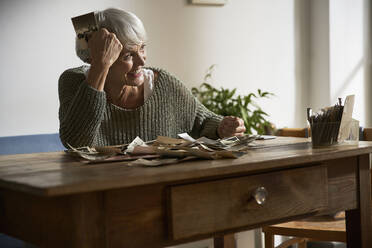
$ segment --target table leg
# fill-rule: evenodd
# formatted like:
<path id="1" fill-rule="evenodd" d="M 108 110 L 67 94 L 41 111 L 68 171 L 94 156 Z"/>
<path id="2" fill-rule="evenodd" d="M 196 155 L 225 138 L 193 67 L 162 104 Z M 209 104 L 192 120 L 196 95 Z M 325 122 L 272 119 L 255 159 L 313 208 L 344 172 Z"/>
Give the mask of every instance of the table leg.
<path id="1" fill-rule="evenodd" d="M 214 248 L 236 248 L 236 242 L 234 234 L 229 234 L 227 235 L 226 235 L 214 237 Z"/>
<path id="2" fill-rule="evenodd" d="M 359 247 L 364 248 L 368 248 L 372 247 L 372 241 L 371 208 L 371 181 L 370 162 L 369 155 L 362 155 L 358 157 L 358 186 L 359 208 L 357 209 L 346 211 L 346 218 L 347 240 L 347 247 L 350 248 Z"/>
<path id="3" fill-rule="evenodd" d="M 265 241 L 263 242 L 265 242 L 265 246 L 263 247 L 268 248 L 274 248 L 274 234 L 266 232 L 264 234 Z"/>

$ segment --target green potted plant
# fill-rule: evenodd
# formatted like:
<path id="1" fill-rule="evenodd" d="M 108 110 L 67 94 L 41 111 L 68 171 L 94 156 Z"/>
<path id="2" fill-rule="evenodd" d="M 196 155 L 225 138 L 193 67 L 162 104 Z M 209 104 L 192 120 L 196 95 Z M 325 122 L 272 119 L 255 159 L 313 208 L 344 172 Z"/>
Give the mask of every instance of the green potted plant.
<path id="1" fill-rule="evenodd" d="M 247 134 L 254 134 L 252 133 L 263 134 L 272 133 L 273 125 L 267 120 L 268 114 L 262 110 L 254 100 L 254 99 L 267 98 L 273 95 L 273 93 L 268 92 L 258 89 L 256 93 L 250 93 L 244 96 L 240 95 L 236 95 L 236 88 L 231 90 L 222 87 L 219 89 L 215 88 L 207 82 L 211 79 L 215 65 L 211 65 L 208 69 L 203 81 L 199 88 L 193 87 L 192 92 L 208 109 L 222 116 L 236 116 L 242 118 L 245 124 Z"/>

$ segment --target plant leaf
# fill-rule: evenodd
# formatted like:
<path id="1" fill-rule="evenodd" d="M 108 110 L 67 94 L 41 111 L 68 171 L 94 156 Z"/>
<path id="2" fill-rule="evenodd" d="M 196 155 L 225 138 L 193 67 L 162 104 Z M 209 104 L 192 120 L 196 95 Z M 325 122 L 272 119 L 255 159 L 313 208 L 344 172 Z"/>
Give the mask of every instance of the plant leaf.
<path id="1" fill-rule="evenodd" d="M 216 65 L 212 64 L 208 69 L 204 77 L 204 82 L 198 87 L 200 88 L 193 87 L 191 91 L 194 96 L 198 98 L 203 105 L 208 109 L 217 114 L 226 116 L 229 115 L 236 116 L 242 118 L 246 127 L 246 133 L 251 134 L 255 131 L 259 134 L 263 134 L 265 130 L 265 126 L 271 126 L 270 122 L 266 120 L 269 115 L 261 109 L 259 105 L 251 99 L 268 98 L 274 94 L 257 88 L 257 94 L 253 93 L 250 93 L 246 95 L 236 95 L 236 88 L 230 90 L 230 89 L 221 87 L 218 89 L 206 82 L 211 79 Z"/>

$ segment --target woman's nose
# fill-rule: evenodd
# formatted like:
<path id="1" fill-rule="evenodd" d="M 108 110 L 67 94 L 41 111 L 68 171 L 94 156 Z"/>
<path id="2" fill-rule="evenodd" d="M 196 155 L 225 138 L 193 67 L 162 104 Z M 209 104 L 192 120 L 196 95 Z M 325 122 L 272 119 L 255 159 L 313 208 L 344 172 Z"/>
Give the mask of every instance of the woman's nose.
<path id="1" fill-rule="evenodd" d="M 136 52 L 135 60 L 136 64 L 140 66 L 144 66 L 145 65 L 145 61 L 146 59 L 145 55 L 137 53 Z"/>

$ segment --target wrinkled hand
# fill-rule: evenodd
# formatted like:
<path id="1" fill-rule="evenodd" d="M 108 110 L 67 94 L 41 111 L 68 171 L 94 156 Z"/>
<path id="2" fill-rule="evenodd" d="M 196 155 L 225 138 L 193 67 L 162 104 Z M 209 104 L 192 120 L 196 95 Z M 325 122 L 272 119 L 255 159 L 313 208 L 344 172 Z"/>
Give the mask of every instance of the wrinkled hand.
<path id="1" fill-rule="evenodd" d="M 90 50 L 90 59 L 91 65 L 100 66 L 107 68 L 111 67 L 111 66 L 118 58 L 122 50 L 123 46 L 114 33 L 110 33 L 107 29 L 103 28 L 98 31 L 93 33 L 88 42 L 88 46 Z"/>
<path id="2" fill-rule="evenodd" d="M 217 131 L 220 138 L 224 138 L 234 136 L 243 136 L 246 129 L 244 123 L 244 122 L 241 118 L 232 116 L 225 116 L 219 125 Z"/>

